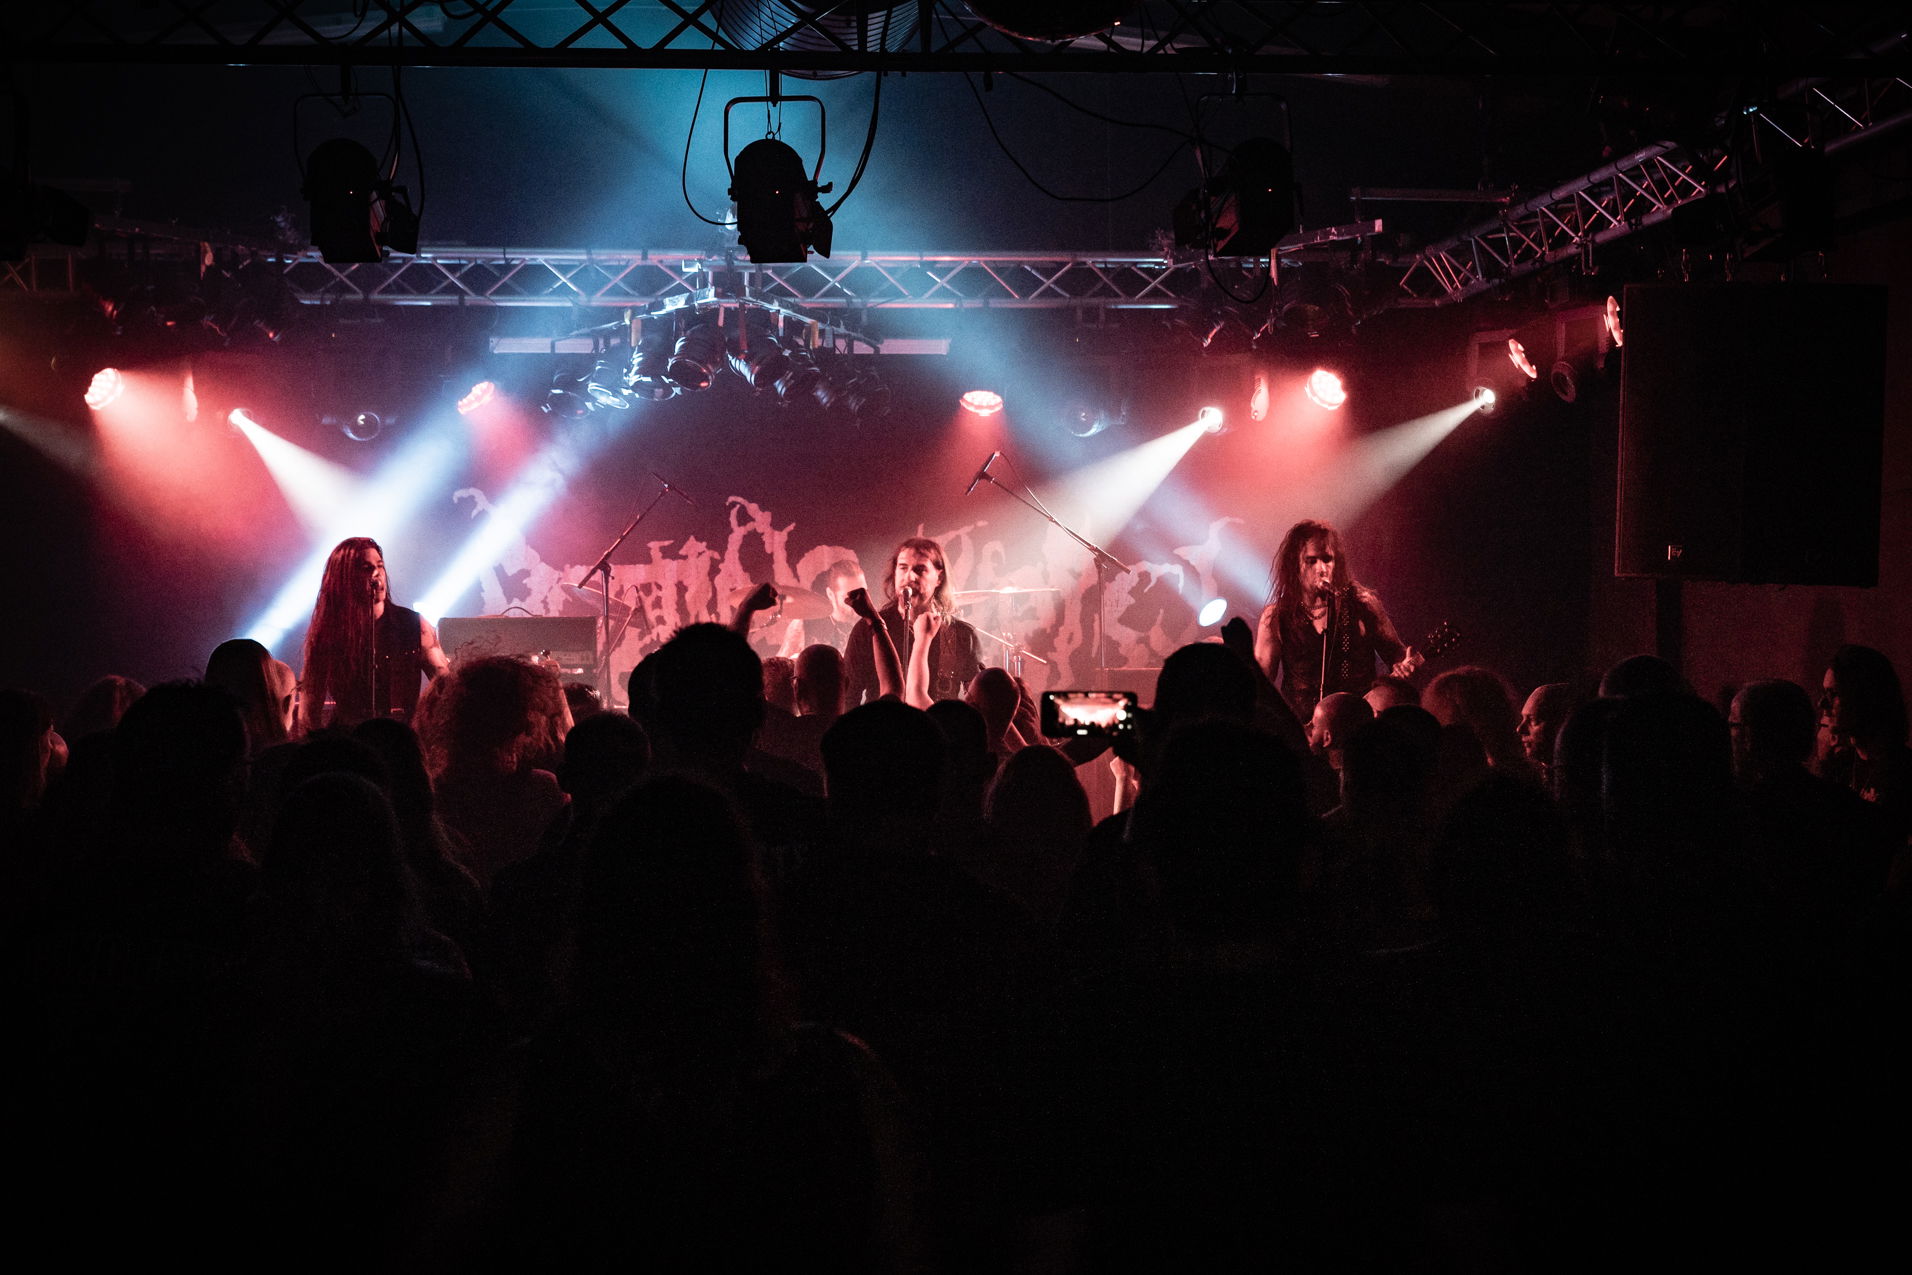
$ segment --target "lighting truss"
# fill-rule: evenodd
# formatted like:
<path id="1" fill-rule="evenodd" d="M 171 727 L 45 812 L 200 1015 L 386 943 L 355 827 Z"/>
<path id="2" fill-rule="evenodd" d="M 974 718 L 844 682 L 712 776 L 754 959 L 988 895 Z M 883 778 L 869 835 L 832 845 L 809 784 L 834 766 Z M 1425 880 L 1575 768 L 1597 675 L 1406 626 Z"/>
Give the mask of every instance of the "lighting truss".
<path id="1" fill-rule="evenodd" d="M 1649 147 L 1503 211 L 1460 234 L 1426 248 L 1404 263 L 1397 305 L 1441 305 L 1460 301 L 1664 221 L 1677 207 L 1737 185 L 1722 150 L 1696 156 L 1669 142 Z M 1777 91 L 1773 100 L 1793 108 L 1794 119 L 1761 104 L 1744 108 L 1756 127 L 1781 146 L 1817 145 L 1832 154 L 1912 122 L 1912 79 L 1902 76 L 1799 80 Z"/>
<path id="2" fill-rule="evenodd" d="M 1678 206 L 1707 194 L 1706 167 L 1670 142 L 1651 146 L 1499 213 L 1495 218 L 1427 248 L 1408 260 L 1400 281 L 1401 305 L 1438 305 L 1460 301 L 1547 266 L 1589 252 L 1593 247 L 1666 220 Z"/>
<path id="3" fill-rule="evenodd" d="M 39 244 L 24 263 L 0 264 L 0 291 L 71 292 L 82 286 L 91 254 L 160 266 L 242 254 L 277 263 L 295 299 L 308 304 L 349 303 L 399 306 L 602 307 L 661 313 L 680 306 L 730 303 L 820 311 L 895 309 L 1174 309 L 1208 300 L 1214 284 L 1204 260 L 1098 253 L 848 253 L 804 263 L 760 264 L 695 250 L 480 250 L 433 247 L 378 263 L 326 263 L 313 251 L 290 253 L 257 244 L 224 244 L 192 230 L 102 219 L 96 223 L 104 248 L 82 250 Z M 1279 256 L 1380 234 L 1386 224 L 1373 219 L 1289 235 L 1276 247 Z M 1242 259 L 1228 268 L 1263 270 L 1266 260 Z"/>
<path id="4" fill-rule="evenodd" d="M 1811 5 L 1440 3 L 1143 0 L 1127 24 L 1078 40 L 1054 43 L 1013 38 L 978 20 L 960 0 L 895 5 L 905 19 L 922 18 L 906 48 L 852 50 L 813 19 L 781 14 L 780 29 L 754 45 L 729 38 L 718 28 L 715 0 L 664 0 L 640 5 L 591 0 L 546 0 L 535 7 L 504 0 L 473 0 L 456 7 L 433 0 L 331 0 L 221 0 L 78 0 L 64 4 L 7 6 L 0 18 L 0 46 L 21 63 L 563 67 L 900 71 L 1457 74 L 1524 73 L 1555 75 L 1619 73 L 1827 74 L 1853 67 L 1850 53 L 1903 26 L 1899 4 L 1822 3 Z M 794 34 L 823 48 L 800 52 L 781 47 Z"/>

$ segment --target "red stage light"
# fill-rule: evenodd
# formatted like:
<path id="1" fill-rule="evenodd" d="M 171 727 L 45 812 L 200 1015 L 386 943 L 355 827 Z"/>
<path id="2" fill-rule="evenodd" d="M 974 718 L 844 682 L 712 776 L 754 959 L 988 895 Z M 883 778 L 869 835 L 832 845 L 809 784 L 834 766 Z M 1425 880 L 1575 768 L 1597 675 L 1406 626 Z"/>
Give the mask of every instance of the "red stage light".
<path id="1" fill-rule="evenodd" d="M 468 415 L 491 401 L 496 395 L 496 386 L 492 381 L 484 380 L 476 383 L 457 403 L 457 409 L 461 415 Z"/>
<path id="2" fill-rule="evenodd" d="M 991 390 L 977 389 L 965 392 L 961 397 L 961 405 L 966 411 L 979 416 L 988 416 L 998 413 L 1003 409 L 1004 401 L 1000 394 Z"/>
<path id="3" fill-rule="evenodd" d="M 1508 355 L 1511 362 L 1530 380 L 1538 380 L 1538 369 L 1530 359 L 1523 343 L 1517 339 L 1510 338 L 1508 342 Z"/>
<path id="4" fill-rule="evenodd" d="M 1311 402 L 1326 410 L 1337 410 L 1344 405 L 1348 397 L 1345 386 L 1339 375 L 1325 368 L 1316 368 L 1308 377 L 1305 388 L 1306 395 Z"/>
<path id="5" fill-rule="evenodd" d="M 121 397 L 125 388 L 124 378 L 118 369 L 107 367 L 95 373 L 84 396 L 84 401 L 89 408 L 95 410 L 103 409 Z"/>

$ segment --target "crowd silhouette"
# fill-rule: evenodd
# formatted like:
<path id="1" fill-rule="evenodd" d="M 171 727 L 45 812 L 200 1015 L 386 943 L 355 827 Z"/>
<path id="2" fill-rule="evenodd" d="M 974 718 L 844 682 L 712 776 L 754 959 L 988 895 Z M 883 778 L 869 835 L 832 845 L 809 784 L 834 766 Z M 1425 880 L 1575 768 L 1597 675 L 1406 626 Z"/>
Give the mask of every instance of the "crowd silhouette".
<path id="1" fill-rule="evenodd" d="M 1171 655 L 1136 726 L 1106 742 L 1040 740 L 1031 692 L 1003 670 L 985 670 L 966 701 L 843 703 L 844 663 L 828 646 L 768 667 L 730 627 L 690 624 L 631 672 L 625 714 L 533 663 L 489 657 L 453 667 L 426 687 L 414 717 L 299 732 L 286 669 L 254 642 L 222 643 L 201 680 L 152 686 L 105 677 L 62 714 L 27 689 L 0 691 L 0 940 L 11 1025 L 4 1074 L 14 1233 L 59 1261 L 231 1267 L 817 1269 L 882 1271 L 1351 1270 L 1509 1271 L 1877 1260 L 1900 1232 L 1912 922 L 1912 762 L 1902 688 L 1889 658 L 1865 646 L 1829 652 L 1821 687 L 1761 679 L 1713 706 L 1651 655 L 1525 691 L 1481 666 L 1334 696 L 1303 723 L 1258 668 L 1246 623 Z M 1120 812 L 1092 811 L 1076 768 L 1114 765 L 1134 782 Z"/>

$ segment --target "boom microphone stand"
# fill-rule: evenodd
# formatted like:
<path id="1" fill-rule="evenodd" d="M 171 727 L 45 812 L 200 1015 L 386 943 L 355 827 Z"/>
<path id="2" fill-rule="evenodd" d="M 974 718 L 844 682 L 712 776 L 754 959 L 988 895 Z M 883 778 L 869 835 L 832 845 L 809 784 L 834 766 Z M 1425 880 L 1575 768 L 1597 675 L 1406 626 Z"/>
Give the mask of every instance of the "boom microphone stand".
<path id="1" fill-rule="evenodd" d="M 601 703 L 608 708 L 614 704 L 610 675 L 611 647 L 611 590 L 612 574 L 610 559 L 656 505 L 668 493 L 675 492 L 689 504 L 696 503 L 685 493 L 652 471 L 652 476 L 660 482 L 662 488 L 616 537 L 591 567 L 581 574 L 574 587 L 581 588 L 594 576 L 602 574 L 602 607 L 598 641 L 597 684 Z"/>
<path id="2" fill-rule="evenodd" d="M 1102 548 L 1058 520 L 1031 494 L 1027 497 L 1001 483 L 988 471 L 989 462 L 985 462 L 983 470 L 978 473 L 977 478 L 999 488 L 1036 513 L 1092 554 L 1097 576 L 1097 600 L 1098 604 L 1095 667 L 1098 683 L 1107 681 L 1105 675 L 1109 667 L 1106 648 L 1106 590 L 1109 571 L 1126 572 L 1129 567 Z"/>

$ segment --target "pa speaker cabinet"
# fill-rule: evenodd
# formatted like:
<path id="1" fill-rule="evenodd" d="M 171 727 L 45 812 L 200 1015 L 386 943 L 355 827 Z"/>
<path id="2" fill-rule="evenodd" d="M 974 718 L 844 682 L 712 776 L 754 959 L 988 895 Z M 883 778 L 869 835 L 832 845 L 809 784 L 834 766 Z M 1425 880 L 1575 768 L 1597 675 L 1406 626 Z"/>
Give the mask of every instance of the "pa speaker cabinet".
<path id="1" fill-rule="evenodd" d="M 1630 285 L 1624 292 L 1615 575 L 1718 581 L 1869 586 L 1878 583 L 1886 297 L 1884 288 L 1843 284 L 1728 284 Z"/>

